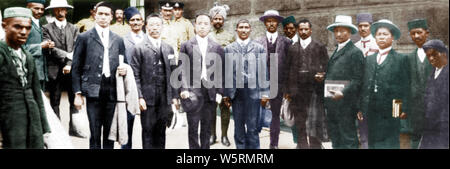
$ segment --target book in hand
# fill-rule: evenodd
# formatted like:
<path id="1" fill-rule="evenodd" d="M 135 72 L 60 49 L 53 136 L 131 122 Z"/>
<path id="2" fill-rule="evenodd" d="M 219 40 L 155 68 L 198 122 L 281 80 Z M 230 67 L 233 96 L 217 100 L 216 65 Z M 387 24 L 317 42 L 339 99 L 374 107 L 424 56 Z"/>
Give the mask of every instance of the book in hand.
<path id="1" fill-rule="evenodd" d="M 400 115 L 402 111 L 402 100 L 398 99 L 393 99 L 392 104 L 393 104 L 392 109 L 392 114 L 393 118 L 399 118 Z"/>
<path id="2" fill-rule="evenodd" d="M 324 97 L 327 98 L 335 96 L 329 91 L 338 91 L 342 92 L 346 86 L 351 82 L 347 80 L 325 80 L 325 88 Z"/>

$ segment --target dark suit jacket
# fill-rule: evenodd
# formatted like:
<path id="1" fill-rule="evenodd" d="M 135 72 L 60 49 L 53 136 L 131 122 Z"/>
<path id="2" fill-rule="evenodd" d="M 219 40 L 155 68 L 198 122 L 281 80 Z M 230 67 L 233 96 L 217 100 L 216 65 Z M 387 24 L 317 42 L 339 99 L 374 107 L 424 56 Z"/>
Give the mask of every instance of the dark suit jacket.
<path id="1" fill-rule="evenodd" d="M 67 65 L 72 65 L 72 59 L 67 58 L 67 53 L 73 52 L 75 41 L 79 33 L 78 28 L 74 25 L 68 22 L 64 28 L 64 34 L 65 38 L 61 37 L 58 31 L 59 28 L 57 27 L 55 22 L 43 26 L 43 34 L 44 40 L 50 40 L 55 43 L 55 47 L 46 51 L 45 54 L 48 62 L 48 78 L 55 80 L 60 72 L 62 72 L 62 68 Z M 63 49 L 66 48 L 66 50 Z"/>
<path id="2" fill-rule="evenodd" d="M 156 82 L 154 79 L 154 69 L 157 62 L 159 56 L 156 56 L 158 48 L 157 50 L 148 38 L 148 36 L 145 36 L 143 42 L 138 44 L 133 51 L 134 51 L 132 55 L 131 66 L 133 70 L 138 90 L 139 98 L 145 98 L 146 104 L 151 106 L 155 105 L 155 101 L 157 97 L 154 89 L 156 88 Z M 172 98 L 175 98 L 177 94 L 174 90 L 170 84 L 170 79 L 171 73 L 169 55 L 175 55 L 172 47 L 166 43 L 162 42 L 160 47 L 164 60 L 165 69 L 166 77 L 166 90 L 167 104 L 170 105 Z"/>
<path id="3" fill-rule="evenodd" d="M 197 65 L 201 65 L 201 58 L 202 60 L 200 49 L 197 41 L 195 37 L 189 40 L 181 45 L 180 52 L 180 57 L 184 57 L 182 55 L 188 56 L 190 63 L 190 79 L 183 77 L 182 79 L 184 84 L 180 91 L 191 91 L 197 95 L 201 95 L 201 88 L 193 88 L 196 86 L 195 82 L 201 82 L 201 80 L 196 79 L 194 82 L 194 61 Z M 224 68 L 224 51 L 221 45 L 208 38 L 207 55 L 206 57 L 212 57 L 219 56 L 222 60 L 222 68 Z M 207 98 L 211 101 L 215 101 L 216 95 L 217 94 L 223 95 L 223 85 L 224 83 L 222 78 L 222 85 L 220 88 L 216 86 L 208 89 L 208 96 L 202 96 Z M 205 64 L 209 70 L 210 66 L 211 68 L 213 62 Z M 214 81 L 215 75 L 213 74 L 210 79 Z M 197 75 L 200 79 L 200 72 L 195 72 Z M 222 71 L 222 77 L 224 77 L 224 71 Z M 177 66 L 182 68 L 182 65 Z M 181 62 L 181 64 L 187 64 L 182 62 Z"/>
<path id="4" fill-rule="evenodd" d="M 280 91 L 284 88 L 283 86 L 285 83 L 286 85 L 285 80 L 287 72 L 287 66 L 283 66 L 287 63 L 284 62 L 287 55 L 288 50 L 292 43 L 292 41 L 286 37 L 279 34 L 276 40 L 276 50 L 275 50 L 278 55 L 278 96 L 282 96 L 282 91 Z M 266 53 L 268 53 L 267 50 L 268 49 L 267 42 L 267 36 L 263 36 L 258 38 L 255 41 L 263 45 L 263 46 L 266 50 Z M 271 98 L 276 96 L 270 96 Z"/>
<path id="5" fill-rule="evenodd" d="M 423 136 L 421 144 L 421 148 L 430 148 L 434 149 L 438 148 L 441 149 L 443 148 L 448 149 L 449 141 L 449 76 L 449 68 L 448 63 L 441 71 L 437 79 L 434 79 L 435 71 L 429 76 L 426 89 L 425 98 L 425 123 Z"/>
<path id="6" fill-rule="evenodd" d="M 328 62 L 325 80 L 342 80 L 349 81 L 349 83 L 342 92 L 344 96 L 342 100 L 335 101 L 330 98 L 325 98 L 324 102 L 325 108 L 329 109 L 329 110 L 345 112 L 354 114 L 356 118 L 356 115 L 358 107 L 358 102 L 360 90 L 361 82 L 363 77 L 364 63 L 364 57 L 362 52 L 350 41 L 341 50 L 337 51 L 337 47 Z"/>
<path id="7" fill-rule="evenodd" d="M 32 20 L 32 28 L 30 32 L 26 43 L 26 47 L 33 57 L 36 64 L 36 69 L 38 74 L 39 80 L 43 81 L 47 81 L 48 80 L 47 75 L 47 62 L 42 52 L 41 44 L 40 44 L 43 40 L 42 24 L 43 25 L 47 24 L 46 20 L 43 16 L 40 20 L 39 25 L 36 25 Z"/>
<path id="8" fill-rule="evenodd" d="M 321 43 L 313 39 L 306 49 L 303 49 L 300 43 L 300 37 L 298 42 L 290 46 L 288 50 L 286 61 L 287 76 L 286 76 L 284 88 L 283 92 L 289 94 L 293 96 L 302 94 L 302 91 L 306 91 L 311 92 L 316 89 L 323 89 L 323 83 L 324 82 L 320 83 L 315 80 L 315 75 L 319 72 L 325 72 L 327 63 L 329 58 L 326 47 Z"/>
<path id="9" fill-rule="evenodd" d="M 99 97 L 99 93 L 102 76 L 102 67 L 104 51 L 104 47 L 98 34 L 95 28 L 82 33 L 78 36 L 76 41 L 75 46 L 73 57 L 72 70 L 71 69 L 72 77 L 72 87 L 74 92 L 82 92 L 84 96 L 91 97 Z M 125 55 L 125 50 L 124 46 L 123 39 L 116 34 L 110 31 L 109 42 L 109 60 L 111 76 L 115 82 L 115 75 L 117 68 L 119 65 L 119 55 Z M 126 59 L 124 59 L 124 63 L 128 63 Z"/>

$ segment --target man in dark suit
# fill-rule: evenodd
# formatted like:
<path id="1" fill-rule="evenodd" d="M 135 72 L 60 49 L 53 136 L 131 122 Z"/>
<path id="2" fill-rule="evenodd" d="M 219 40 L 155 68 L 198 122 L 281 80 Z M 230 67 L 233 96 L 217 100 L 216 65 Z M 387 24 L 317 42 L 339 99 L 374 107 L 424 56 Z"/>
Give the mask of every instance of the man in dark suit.
<path id="1" fill-rule="evenodd" d="M 264 24 L 266 28 L 266 36 L 260 37 L 255 40 L 264 46 L 268 55 L 267 59 L 268 69 L 270 73 L 270 56 L 277 56 L 278 60 L 277 66 L 278 70 L 278 82 L 277 95 L 271 96 L 270 103 L 272 114 L 272 122 L 270 126 L 270 149 L 278 149 L 278 143 L 280 131 L 280 112 L 283 94 L 281 90 L 284 83 L 285 68 L 283 64 L 284 59 L 286 55 L 288 49 L 291 44 L 291 40 L 283 36 L 279 36 L 277 30 L 279 23 L 283 22 L 283 18 L 279 15 L 278 11 L 272 10 L 267 10 L 264 14 L 260 19 Z M 261 100 L 266 103 L 265 99 Z M 275 78 L 273 77 L 269 76 L 269 78 Z"/>
<path id="2" fill-rule="evenodd" d="M 425 110 L 426 110 L 423 136 L 419 148 L 424 149 L 449 149 L 449 78 L 448 55 L 448 49 L 442 41 L 438 40 L 431 40 L 426 43 L 423 46 L 429 61 L 435 69 L 433 73 L 429 76 L 424 101 L 425 99 Z"/>
<path id="3" fill-rule="evenodd" d="M 311 23 L 305 19 L 298 22 L 298 32 L 300 37 L 295 44 L 290 47 L 287 56 L 285 65 L 288 70 L 288 73 L 286 77 L 286 82 L 284 91 L 286 99 L 291 100 L 290 108 L 292 113 L 294 114 L 298 135 L 298 148 L 311 148 L 320 149 L 321 145 L 320 136 L 323 134 L 313 133 L 309 133 L 309 146 L 307 140 L 306 122 L 308 115 L 308 109 L 310 105 L 311 98 L 314 91 L 318 96 L 323 96 L 323 82 L 325 73 L 326 65 L 328 61 L 328 54 L 325 45 L 311 38 L 312 31 L 311 28 Z M 313 119 L 308 119 L 312 123 L 316 124 L 322 121 L 323 114 L 315 114 Z M 320 126 L 318 130 L 322 128 L 321 124 L 316 126 Z"/>
<path id="4" fill-rule="evenodd" d="M 43 34 L 44 40 L 49 40 L 55 42 L 55 47 L 44 51 L 47 59 L 49 81 L 47 84 L 50 95 L 50 103 L 56 115 L 60 118 L 60 112 L 59 108 L 61 97 L 61 93 L 63 90 L 67 90 L 70 104 L 70 115 L 77 112 L 73 104 L 74 98 L 74 94 L 72 90 L 70 70 L 72 63 L 72 58 L 75 41 L 79 33 L 78 28 L 72 24 L 67 22 L 66 18 L 67 10 L 74 7 L 68 5 L 66 1 L 61 1 L 66 3 L 64 4 L 60 4 L 52 3 L 56 1 L 53 0 L 50 6 L 45 9 L 51 9 L 56 19 L 53 23 L 48 24 L 43 27 Z"/>
<path id="5" fill-rule="evenodd" d="M 183 103 L 192 93 L 201 99 L 203 103 L 193 111 L 187 112 L 188 127 L 189 133 L 189 147 L 192 149 L 209 149 L 210 145 L 209 140 L 211 133 L 210 125 L 212 116 L 216 114 L 217 103 L 221 103 L 223 91 L 223 77 L 222 72 L 218 72 L 217 70 L 222 70 L 222 64 L 216 63 L 217 59 L 224 60 L 224 51 L 220 44 L 217 43 L 207 37 L 211 27 L 211 22 L 209 16 L 205 14 L 199 14 L 195 20 L 195 24 L 196 36 L 181 45 L 180 56 L 183 65 L 179 65 L 182 69 L 185 65 L 189 64 L 190 68 L 188 73 L 192 78 L 187 78 L 186 76 L 182 76 L 183 86 L 180 95 Z M 198 141 L 198 126 L 199 122 L 201 123 L 200 136 L 200 145 Z M 189 63 L 184 62 L 182 61 L 189 59 Z"/>
<path id="6" fill-rule="evenodd" d="M 81 34 L 77 38 L 73 56 L 72 73 L 72 86 L 75 94 L 74 105 L 79 110 L 84 103 L 83 96 L 86 96 L 86 103 L 91 135 L 90 140 L 90 149 L 97 149 L 102 148 L 101 141 L 101 132 L 103 126 L 103 148 L 113 149 L 113 141 L 108 140 L 112 120 L 116 102 L 116 81 L 115 77 L 116 71 L 122 76 L 127 74 L 125 67 L 119 67 L 119 55 L 125 55 L 125 51 L 123 39 L 109 30 L 109 25 L 112 19 L 112 9 L 111 4 L 105 2 L 101 2 L 96 5 L 96 14 L 95 16 L 96 24 L 94 28 Z"/>
<path id="7" fill-rule="evenodd" d="M 337 48 L 329 60 L 327 65 L 325 81 L 325 91 L 330 97 L 324 98 L 324 104 L 326 113 L 328 132 L 330 138 L 334 149 L 351 149 L 358 149 L 358 140 L 355 120 L 357 112 L 357 103 L 363 74 L 364 62 L 364 57 L 362 52 L 351 42 L 350 37 L 352 34 L 356 34 L 358 31 L 357 27 L 353 25 L 351 16 L 337 15 L 335 22 L 327 27 L 329 31 L 334 32 L 334 36 L 338 43 Z M 328 90 L 326 82 L 328 80 L 346 81 L 348 84 L 341 90 Z"/>
<path id="8" fill-rule="evenodd" d="M 130 8 L 125 9 L 125 16 L 130 27 L 131 27 L 131 31 L 124 37 L 125 52 L 125 56 L 127 60 L 128 63 L 131 63 L 135 46 L 140 43 L 144 40 L 145 34 L 142 30 L 142 28 L 144 24 L 144 20 L 143 18 L 137 9 L 138 8 L 132 7 L 128 7 Z M 132 147 L 132 136 L 135 116 L 133 115 L 129 112 L 127 112 L 128 137 L 128 141 L 126 145 L 122 145 L 123 150 L 124 149 L 131 149 Z"/>
<path id="9" fill-rule="evenodd" d="M 171 103 L 177 103 L 173 100 L 177 94 L 170 84 L 171 67 L 170 64 L 175 63 L 174 56 L 174 52 L 172 47 L 166 43 L 161 41 L 160 33 L 162 29 L 162 19 L 156 14 L 152 14 L 146 18 L 147 24 L 147 36 L 145 36 L 144 41 L 136 46 L 131 63 L 135 77 L 138 90 L 141 113 L 142 135 L 142 143 L 144 149 L 165 149 L 165 138 L 166 124 Z"/>

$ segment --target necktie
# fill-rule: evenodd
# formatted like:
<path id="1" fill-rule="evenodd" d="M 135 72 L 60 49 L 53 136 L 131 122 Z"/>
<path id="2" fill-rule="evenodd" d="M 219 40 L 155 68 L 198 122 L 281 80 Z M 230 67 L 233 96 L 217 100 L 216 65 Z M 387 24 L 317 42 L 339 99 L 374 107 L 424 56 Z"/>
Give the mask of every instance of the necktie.
<path id="1" fill-rule="evenodd" d="M 366 40 L 368 41 L 361 41 L 363 44 L 363 48 L 366 48 L 366 43 L 370 42 L 370 40 Z"/>

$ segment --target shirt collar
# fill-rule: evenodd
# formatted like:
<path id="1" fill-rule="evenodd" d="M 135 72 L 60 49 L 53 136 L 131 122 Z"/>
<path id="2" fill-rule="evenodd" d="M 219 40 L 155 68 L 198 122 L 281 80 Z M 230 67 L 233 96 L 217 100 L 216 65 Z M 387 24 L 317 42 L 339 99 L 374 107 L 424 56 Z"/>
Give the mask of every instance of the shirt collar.
<path id="1" fill-rule="evenodd" d="M 109 37 L 109 26 L 105 28 L 102 27 L 97 24 L 95 24 L 95 28 L 100 38 L 101 38 L 101 32 L 105 32 L 105 36 L 104 34 L 105 37 Z"/>
<path id="2" fill-rule="evenodd" d="M 196 37 L 197 42 L 202 43 L 207 43 L 207 39 L 208 41 L 207 36 L 203 38 L 198 35 L 194 36 Z"/>
<path id="3" fill-rule="evenodd" d="M 350 37 L 346 42 L 340 43 L 338 45 L 339 48 L 341 49 L 345 47 L 350 41 Z"/>
<path id="4" fill-rule="evenodd" d="M 371 34 L 365 37 L 361 37 L 361 41 L 371 41 L 373 38 Z"/>
<path id="5" fill-rule="evenodd" d="M 161 44 L 161 36 L 157 39 L 155 39 L 147 34 L 147 36 L 153 45 L 155 45 L 155 44 L 157 41 L 160 46 Z"/>
<path id="6" fill-rule="evenodd" d="M 311 42 L 312 40 L 310 35 L 308 38 L 304 40 L 300 38 L 301 43 L 306 43 L 304 44 L 309 45 Z"/>
<path id="7" fill-rule="evenodd" d="M 37 19 L 33 17 L 31 17 L 32 21 L 38 26 L 40 26 L 39 21 L 40 23 L 39 19 Z"/>
<path id="8" fill-rule="evenodd" d="M 292 39 L 290 39 L 294 42 L 291 44 L 293 44 L 298 41 L 298 35 L 296 33 Z"/>
<path id="9" fill-rule="evenodd" d="M 242 40 L 239 38 L 237 38 L 236 41 L 237 41 L 239 45 L 244 46 L 245 46 L 249 43 L 250 39 L 250 38 L 245 39 L 247 40 Z"/>
<path id="10" fill-rule="evenodd" d="M 62 21 L 58 21 L 60 20 L 55 19 L 55 23 L 58 28 L 62 28 L 60 27 L 64 28 L 66 26 L 67 22 L 67 20 L 65 19 Z"/>
<path id="11" fill-rule="evenodd" d="M 269 40 L 271 36 L 272 37 L 274 38 L 271 40 L 275 41 L 276 40 L 278 36 L 278 32 L 271 33 L 267 31 L 266 30 L 266 35 Z"/>
<path id="12" fill-rule="evenodd" d="M 379 49 L 379 53 L 378 51 L 379 55 L 391 50 L 392 48 L 392 46 L 389 47 L 384 49 Z"/>

